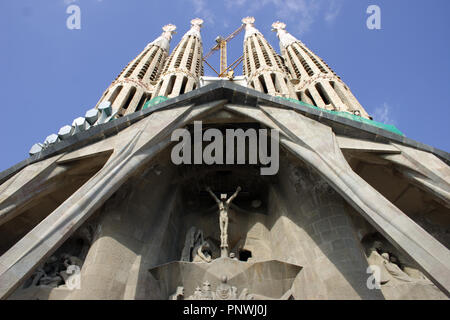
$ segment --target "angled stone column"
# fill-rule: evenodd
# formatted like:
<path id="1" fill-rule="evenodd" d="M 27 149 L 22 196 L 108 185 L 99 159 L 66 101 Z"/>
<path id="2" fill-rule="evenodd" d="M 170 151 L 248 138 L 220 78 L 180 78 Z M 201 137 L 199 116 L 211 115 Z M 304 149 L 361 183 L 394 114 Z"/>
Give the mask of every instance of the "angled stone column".
<path id="1" fill-rule="evenodd" d="M 412 258 L 445 294 L 450 295 L 450 251 L 441 244 L 379 193 L 354 172 L 348 164 L 336 142 L 336 138 L 330 128 L 313 120 L 307 118 L 293 111 L 282 110 L 269 107 L 262 107 L 268 116 L 276 123 L 295 138 L 291 141 L 285 138 L 281 139 L 282 144 L 313 167 L 359 212 L 382 234 L 393 244 Z"/>
<path id="2" fill-rule="evenodd" d="M 2 225 L 20 214 L 20 209 L 24 206 L 31 200 L 38 195 L 44 193 L 50 188 L 55 186 L 49 186 L 45 183 L 52 177 L 64 173 L 66 169 L 57 166 L 57 160 L 63 156 L 61 154 L 48 159 L 29 165 L 6 182 L 0 185 L 0 225 Z"/>
<path id="3" fill-rule="evenodd" d="M 330 127 L 303 116 L 294 111 L 263 106 L 259 106 L 264 113 L 255 108 L 229 108 L 235 111 L 240 112 L 263 123 L 269 127 L 281 129 L 280 140 L 285 147 L 315 169 L 326 181 L 376 229 L 394 245 L 414 260 L 434 283 L 448 296 L 450 295 L 450 251 L 441 244 L 379 193 L 352 170 L 343 155 L 337 143 L 336 138 Z"/>
<path id="4" fill-rule="evenodd" d="M 401 173 L 415 185 L 439 198 L 441 203 L 448 208 L 450 208 L 450 168 L 441 160 L 432 154 L 419 150 L 397 144 L 393 144 L 396 148 L 400 150 L 402 154 L 381 155 L 381 157 L 394 163 Z"/>
<path id="5" fill-rule="evenodd" d="M 32 270 L 49 256 L 121 186 L 133 173 L 151 160 L 159 151 L 170 143 L 170 135 L 173 130 L 183 126 L 200 116 L 223 106 L 226 101 L 220 100 L 198 106 L 184 106 L 156 112 L 141 121 L 121 132 L 114 138 L 118 140 L 113 154 L 103 168 L 46 218 L 8 251 L 0 257 L 0 298 L 4 299 L 8 297 L 19 284 L 31 274 Z"/>
<path id="6" fill-rule="evenodd" d="M 96 210 L 138 169 L 158 153 L 161 148 L 170 143 L 170 139 L 162 141 L 163 137 L 169 137 L 172 130 L 183 125 L 193 119 L 187 117 L 192 107 L 187 106 L 156 112 L 137 124 L 120 133 L 117 138 L 123 141 L 121 148 L 117 148 L 109 160 L 100 171 L 13 247 L 0 258 L 0 297 L 5 298 L 30 274 L 32 270 L 55 250 Z M 196 107 L 190 115 L 194 117 L 224 104 L 223 100 Z"/>

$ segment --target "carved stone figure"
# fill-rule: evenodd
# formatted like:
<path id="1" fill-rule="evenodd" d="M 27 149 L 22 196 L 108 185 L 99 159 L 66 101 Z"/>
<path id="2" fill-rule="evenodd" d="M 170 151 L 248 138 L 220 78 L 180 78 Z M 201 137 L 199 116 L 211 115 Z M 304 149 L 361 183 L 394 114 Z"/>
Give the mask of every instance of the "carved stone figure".
<path id="1" fill-rule="evenodd" d="M 184 261 L 191 262 L 193 258 L 196 255 L 195 250 L 196 246 L 197 246 L 203 243 L 204 241 L 203 231 L 193 226 L 188 231 L 186 235 L 185 244 L 183 248 L 181 257 L 181 261 Z"/>
<path id="2" fill-rule="evenodd" d="M 385 268 L 389 273 L 389 274 L 397 280 L 404 282 L 412 282 L 415 280 L 414 279 L 410 277 L 404 272 L 400 269 L 400 267 L 391 260 L 390 257 L 389 253 L 382 253 L 383 260 L 383 264 Z"/>
<path id="3" fill-rule="evenodd" d="M 228 279 L 227 276 L 222 276 L 221 280 L 221 284 L 218 285 L 215 292 L 213 294 L 213 299 L 216 300 L 236 300 L 237 298 L 237 288 L 233 286 L 230 286 L 227 282 Z"/>
<path id="4" fill-rule="evenodd" d="M 215 291 L 211 291 L 211 284 L 207 281 L 204 282 L 201 289 L 197 286 L 193 295 L 189 296 L 186 300 L 288 300 L 292 298 L 292 290 L 290 289 L 278 299 L 271 298 L 263 295 L 257 294 L 253 294 L 249 293 L 249 289 L 247 288 L 242 289 L 241 293 L 238 296 L 238 291 L 237 287 L 229 285 L 227 276 L 221 276 L 221 283 L 217 286 Z M 183 287 L 178 287 L 177 289 L 179 300 L 181 300 L 184 295 Z M 174 298 L 177 292 L 169 297 L 169 300 L 178 300 Z"/>
<path id="5" fill-rule="evenodd" d="M 390 284 L 394 285 L 399 282 L 429 283 L 431 284 L 429 280 L 424 277 L 417 276 L 413 278 L 410 274 L 403 270 L 401 263 L 395 255 L 388 253 L 381 241 L 374 241 L 369 250 L 368 251 L 368 261 L 370 265 L 374 265 L 379 267 L 380 271 L 380 284 L 383 285 Z M 421 275 L 420 271 L 416 272 Z"/>
<path id="6" fill-rule="evenodd" d="M 193 295 L 189 296 L 187 300 L 200 300 L 202 296 L 202 291 L 200 287 L 198 286 L 197 286 Z"/>
<path id="7" fill-rule="evenodd" d="M 31 278 L 32 279 L 31 284 L 27 283 L 24 287 L 35 286 L 39 285 L 39 283 L 42 277 L 46 275 L 44 269 L 41 267 L 39 267 L 33 274 Z"/>
<path id="8" fill-rule="evenodd" d="M 208 241 L 203 241 L 200 245 L 196 246 L 193 252 L 193 257 L 192 262 L 206 262 L 208 263 L 212 261 L 210 246 Z"/>
<path id="9" fill-rule="evenodd" d="M 67 270 L 69 270 L 70 266 L 77 266 L 80 270 L 84 262 L 76 256 L 72 256 L 66 253 L 62 254 L 61 259 L 63 262 L 63 269 L 65 270 L 60 271 L 59 274 L 67 285 L 67 283 L 71 275 Z"/>
<path id="10" fill-rule="evenodd" d="M 208 186 L 206 189 L 216 202 L 219 208 L 219 223 L 221 235 L 221 257 L 228 257 L 228 212 L 230 204 L 242 189 L 238 187 L 235 193 L 227 200 L 227 194 L 221 194 L 221 199 L 219 200 L 212 191 Z"/>
<path id="11" fill-rule="evenodd" d="M 180 286 L 178 286 L 176 292 L 168 298 L 170 299 L 168 300 L 184 300 L 184 287 Z"/>
<path id="12" fill-rule="evenodd" d="M 201 299 L 199 300 L 213 300 L 213 297 L 211 289 L 211 284 L 207 281 L 206 280 L 203 284 L 202 289 Z"/>
<path id="13" fill-rule="evenodd" d="M 384 262 L 384 258 L 382 257 L 380 253 L 383 245 L 380 241 L 374 241 L 371 247 L 369 248 L 368 253 L 368 258 L 367 258 L 369 265 L 374 265 L 380 267 L 380 284 L 382 285 L 388 283 L 391 278 L 389 274 L 385 268 L 383 266 Z"/>
<path id="14" fill-rule="evenodd" d="M 66 269 L 71 265 L 75 265 L 79 267 L 82 267 L 83 263 L 83 261 L 77 257 L 76 256 L 72 256 L 68 254 L 63 254 L 62 256 L 63 264 Z"/>

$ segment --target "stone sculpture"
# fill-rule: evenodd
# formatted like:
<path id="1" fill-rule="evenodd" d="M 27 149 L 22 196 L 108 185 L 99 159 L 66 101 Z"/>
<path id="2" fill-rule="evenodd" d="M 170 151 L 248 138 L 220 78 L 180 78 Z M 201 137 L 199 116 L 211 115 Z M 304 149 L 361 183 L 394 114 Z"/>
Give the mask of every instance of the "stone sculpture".
<path id="1" fill-rule="evenodd" d="M 227 194 L 221 194 L 221 199 L 219 200 L 212 191 L 208 186 L 206 189 L 216 202 L 219 208 L 219 221 L 221 236 L 221 257 L 228 257 L 228 235 L 227 237 L 228 229 L 228 211 L 231 203 L 241 190 L 241 187 L 238 187 L 235 193 L 227 200 Z"/>
<path id="2" fill-rule="evenodd" d="M 239 296 L 237 287 L 229 285 L 227 276 L 223 275 L 221 278 L 221 283 L 216 287 L 215 291 L 211 291 L 211 285 L 208 281 L 204 281 L 202 287 L 197 286 L 194 292 L 191 296 L 187 297 L 186 300 L 288 300 L 292 298 L 292 290 L 290 289 L 278 299 L 274 299 L 263 295 L 257 294 L 250 294 L 248 288 L 243 288 Z M 178 286 L 176 291 L 174 294 L 170 295 L 169 300 L 184 300 L 184 287 Z"/>
<path id="3" fill-rule="evenodd" d="M 72 274 L 68 271 L 71 266 L 77 266 L 80 270 L 83 264 L 83 260 L 78 257 L 71 255 L 67 253 L 63 253 L 59 255 L 54 255 L 50 256 L 46 262 L 42 266 L 37 268 L 31 277 L 24 283 L 24 289 L 32 286 L 38 286 L 57 287 L 61 285 L 67 284 Z"/>
<path id="4" fill-rule="evenodd" d="M 221 281 L 221 283 L 217 286 L 216 290 L 213 294 L 213 299 L 216 300 L 236 300 L 237 298 L 237 288 L 233 286 L 230 286 L 227 282 L 228 278 L 226 276 L 222 276 Z"/>
<path id="5" fill-rule="evenodd" d="M 169 299 L 170 300 L 184 300 L 184 287 L 180 286 L 178 286 L 176 291 L 175 294 L 171 295 Z"/>
<path id="6" fill-rule="evenodd" d="M 181 257 L 181 261 L 184 261 L 191 262 L 193 258 L 196 255 L 195 250 L 196 247 L 204 242 L 204 240 L 203 231 L 193 226 L 188 231 L 186 235 L 185 244 L 183 248 Z"/>
<path id="7" fill-rule="evenodd" d="M 212 261 L 212 259 L 209 242 L 204 240 L 201 244 L 196 246 L 193 252 L 193 255 L 192 262 L 206 262 L 208 263 Z"/>
<path id="8" fill-rule="evenodd" d="M 200 300 L 213 300 L 213 297 L 211 289 L 211 284 L 207 281 L 206 280 L 203 284 L 201 293 L 201 297 Z"/>
<path id="9" fill-rule="evenodd" d="M 400 282 L 407 283 L 415 283 L 432 284 L 429 280 L 424 277 L 420 271 L 410 268 L 404 268 L 398 258 L 393 254 L 388 252 L 381 241 L 374 241 L 368 251 L 368 261 L 370 265 L 378 266 L 380 270 L 380 284 L 384 285 L 388 284 L 393 285 Z M 406 269 L 410 270 L 412 273 L 414 270 L 415 277 L 408 273 Z"/>
<path id="10" fill-rule="evenodd" d="M 200 287 L 198 286 L 197 286 L 194 292 L 194 294 L 188 297 L 187 300 L 201 300 L 202 295 L 202 291 Z"/>

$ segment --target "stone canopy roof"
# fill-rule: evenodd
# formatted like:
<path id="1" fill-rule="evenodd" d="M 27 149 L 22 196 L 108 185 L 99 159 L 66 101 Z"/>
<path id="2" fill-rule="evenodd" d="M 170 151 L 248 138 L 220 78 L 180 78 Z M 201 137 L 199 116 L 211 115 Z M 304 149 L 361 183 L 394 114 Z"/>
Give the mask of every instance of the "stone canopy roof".
<path id="1" fill-rule="evenodd" d="M 260 104 L 294 110 L 309 118 L 316 120 L 331 127 L 335 133 L 343 135 L 376 142 L 393 142 L 431 153 L 450 165 L 450 153 L 419 142 L 409 138 L 382 129 L 325 112 L 303 106 L 284 99 L 265 94 L 258 91 L 235 84 L 226 80 L 222 80 L 205 86 L 161 103 L 145 110 L 138 111 L 107 123 L 96 126 L 72 136 L 63 141 L 58 142 L 50 146 L 41 152 L 22 161 L 0 173 L 0 184 L 28 165 L 61 153 L 75 150 L 81 147 L 106 138 L 115 134 L 155 112 L 162 110 L 193 104 L 207 103 L 216 100 L 227 99 L 230 104 L 253 106 Z"/>

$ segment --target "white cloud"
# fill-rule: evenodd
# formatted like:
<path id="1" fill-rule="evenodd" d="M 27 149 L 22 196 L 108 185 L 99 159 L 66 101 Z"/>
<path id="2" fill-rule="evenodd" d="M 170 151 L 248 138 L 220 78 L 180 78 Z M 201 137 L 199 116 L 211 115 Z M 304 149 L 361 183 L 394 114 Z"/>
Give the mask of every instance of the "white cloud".
<path id="1" fill-rule="evenodd" d="M 387 124 L 396 125 L 396 121 L 392 116 L 392 109 L 386 102 L 381 106 L 377 107 L 374 112 L 373 115 L 374 120 L 383 123 Z"/>
<path id="2" fill-rule="evenodd" d="M 269 6 L 274 7 L 274 19 L 281 19 L 288 23 L 292 22 L 292 25 L 287 27 L 294 33 L 304 34 L 309 31 L 314 23 L 318 20 L 322 20 L 330 24 L 332 24 L 340 14 L 342 6 L 342 0 L 261 0 L 257 1 L 243 0 L 225 0 L 226 9 L 233 10 L 239 9 L 244 14 L 251 14 L 261 9 L 265 9 Z"/>
<path id="3" fill-rule="evenodd" d="M 333 23 L 336 19 L 340 13 L 342 6 L 342 2 L 339 0 L 331 0 L 328 8 L 325 13 L 325 14 L 324 18 L 327 23 Z"/>
<path id="4" fill-rule="evenodd" d="M 209 9 L 210 5 L 209 1 L 203 0 L 191 0 L 194 8 L 194 13 L 200 16 L 197 17 L 202 18 L 205 22 L 206 22 L 210 24 L 214 24 L 215 20 L 215 16 L 213 12 Z"/>

